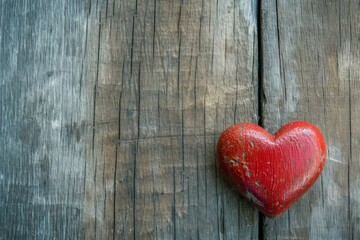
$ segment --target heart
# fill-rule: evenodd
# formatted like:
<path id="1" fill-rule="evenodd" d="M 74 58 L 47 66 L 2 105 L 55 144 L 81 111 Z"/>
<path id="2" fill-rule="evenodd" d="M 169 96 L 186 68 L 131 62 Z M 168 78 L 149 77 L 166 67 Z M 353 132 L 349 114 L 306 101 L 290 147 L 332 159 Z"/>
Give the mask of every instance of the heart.
<path id="1" fill-rule="evenodd" d="M 240 194 L 243 197 L 260 211 L 268 217 L 272 218 L 278 216 L 284 212 L 292 205 L 312 186 L 323 170 L 326 160 L 326 146 L 325 141 L 319 129 L 310 123 L 304 122 L 292 122 L 282 127 L 273 135 L 272 135 L 259 126 L 251 123 L 240 123 L 227 128 L 221 135 L 217 144 L 217 157 L 220 171 L 223 173 L 224 177 Z"/>

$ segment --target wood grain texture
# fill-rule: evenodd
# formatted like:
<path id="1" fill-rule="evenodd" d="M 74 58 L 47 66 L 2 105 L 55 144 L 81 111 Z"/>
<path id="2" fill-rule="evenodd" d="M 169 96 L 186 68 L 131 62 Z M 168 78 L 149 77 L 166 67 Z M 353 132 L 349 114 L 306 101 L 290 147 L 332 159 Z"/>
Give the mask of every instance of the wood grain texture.
<path id="1" fill-rule="evenodd" d="M 360 27 L 358 1 L 309 1 L 262 0 L 258 17 L 258 1 L 206 0 L 88 0 L 84 1 L 0 0 L 0 239 L 198 239 L 256 239 L 263 236 L 268 239 L 356 239 L 360 237 L 359 181 L 359 103 L 359 34 Z M 265 220 L 263 227 L 256 211 L 242 200 L 222 179 L 215 162 L 215 144 L 221 132 L 234 123 L 247 121 L 257 123 L 259 117 L 271 133 L 290 120 L 306 120 L 318 126 L 324 133 L 328 146 L 328 162 L 323 174 L 312 189 L 287 213 L 274 221 Z M 261 48 L 258 52 L 258 21 L 261 17 Z M 263 97 L 257 97 L 260 88 Z"/>
<path id="2" fill-rule="evenodd" d="M 70 237 L 77 238 L 81 237 L 84 188 L 84 163 L 87 141 L 92 131 L 91 120 L 91 104 L 87 101 L 92 98 L 91 79 L 84 80 L 84 60 L 86 36 L 86 4 L 79 1 L 70 3 L 66 1 L 11 1 L 1 0 L 0 6 L 0 149 L 0 239 L 66 239 Z"/>
<path id="3" fill-rule="evenodd" d="M 264 95 L 262 104 L 264 125 L 269 131 L 273 132 L 286 122 L 294 120 L 305 120 L 313 123 L 321 129 L 325 136 L 328 148 L 328 162 L 321 177 L 307 194 L 292 208 L 286 213 L 274 221 L 265 220 L 264 235 L 266 239 L 357 239 L 359 235 L 359 191 L 357 182 L 359 165 L 357 148 L 359 132 L 358 115 L 359 93 L 358 89 L 359 69 L 354 66 L 359 66 L 359 5 L 357 1 L 352 0 L 344 2 L 334 1 L 302 1 L 264 0 L 261 7 L 262 23 L 263 69 L 263 85 Z"/>
<path id="4" fill-rule="evenodd" d="M 257 238 L 258 230 L 257 212 L 240 200 L 239 196 L 226 185 L 218 173 L 215 163 L 215 144 L 220 133 L 226 126 L 238 121 L 257 121 L 257 51 L 256 4 L 252 2 L 248 3 L 192 1 L 108 1 L 100 10 L 98 78 L 96 85 L 94 148 L 94 163 L 87 171 L 94 176 L 86 185 L 91 197 L 86 204 L 95 207 L 86 213 L 86 220 L 91 226 L 87 232 L 89 238 L 142 239 L 241 238 Z M 99 190 L 94 192 L 94 183 Z"/>
<path id="5" fill-rule="evenodd" d="M 241 121 L 258 122 L 258 100 L 257 1 L 188 1 L 152 0 L 54 1 L 1 0 L 0 5 L 0 91 L 1 95 L 0 146 L 0 239 L 199 239 L 258 239 L 258 212 L 247 204 L 222 180 L 215 163 L 215 145 L 220 132 L 233 123 Z"/>

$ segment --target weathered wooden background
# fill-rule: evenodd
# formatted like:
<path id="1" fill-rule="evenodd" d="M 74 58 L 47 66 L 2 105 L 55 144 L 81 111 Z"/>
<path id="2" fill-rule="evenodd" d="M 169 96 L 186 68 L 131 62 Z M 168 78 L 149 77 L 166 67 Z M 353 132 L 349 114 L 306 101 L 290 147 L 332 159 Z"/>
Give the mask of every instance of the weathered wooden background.
<path id="1" fill-rule="evenodd" d="M 261 0 L 88 0 L 78 1 L 62 0 L 0 0 L 0 239 L 360 239 L 360 109 L 360 2 L 355 0 Z M 283 124 L 293 120 L 307 120 L 317 125 L 324 133 L 328 147 L 328 162 L 322 175 L 315 185 L 294 207 L 275 220 L 267 219 L 246 203 L 224 182 L 217 169 L 214 153 L 217 138 L 225 128 L 237 122 L 248 121 L 260 124 L 273 133 Z"/>

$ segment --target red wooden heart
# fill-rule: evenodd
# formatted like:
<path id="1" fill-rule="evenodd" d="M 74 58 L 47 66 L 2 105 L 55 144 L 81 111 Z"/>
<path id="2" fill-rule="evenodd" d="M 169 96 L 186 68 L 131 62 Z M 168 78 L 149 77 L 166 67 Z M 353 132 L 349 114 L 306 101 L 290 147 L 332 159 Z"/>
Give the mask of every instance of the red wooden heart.
<path id="1" fill-rule="evenodd" d="M 293 122 L 284 126 L 274 135 L 269 134 L 266 130 L 254 124 L 248 123 L 240 123 L 230 127 L 223 132 L 219 139 L 217 146 L 217 157 L 220 169 L 228 182 L 248 201 L 268 217 L 276 217 L 285 211 L 311 187 L 318 177 L 323 169 L 326 161 L 326 147 L 324 139 L 319 129 L 309 123 L 303 122 Z"/>

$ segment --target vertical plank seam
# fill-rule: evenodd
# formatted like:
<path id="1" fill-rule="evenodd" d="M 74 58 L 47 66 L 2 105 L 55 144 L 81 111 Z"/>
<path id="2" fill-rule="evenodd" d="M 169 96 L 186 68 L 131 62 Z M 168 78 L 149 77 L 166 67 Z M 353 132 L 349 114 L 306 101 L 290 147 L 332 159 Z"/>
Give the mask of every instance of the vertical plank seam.
<path id="1" fill-rule="evenodd" d="M 94 197 L 94 207 L 95 215 L 96 215 L 97 210 L 96 197 L 96 188 L 97 164 L 97 159 L 95 156 L 95 145 L 96 125 L 96 107 L 97 91 L 99 75 L 100 60 L 101 32 L 102 25 L 101 22 L 101 11 L 99 11 L 99 20 L 98 39 L 98 43 L 97 50 L 98 48 L 97 57 L 97 62 L 96 75 L 94 87 L 94 91 L 93 120 L 93 128 L 92 149 L 92 158 L 95 163 L 94 168 L 95 166 L 94 177 L 94 192 L 95 190 Z M 97 218 L 95 217 L 94 228 L 95 235 L 95 239 L 97 239 Z"/>
<path id="2" fill-rule="evenodd" d="M 263 67 L 263 50 L 262 27 L 262 2 L 263 1 L 259 0 L 257 2 L 257 29 L 258 51 L 258 97 L 257 95 L 258 103 L 258 125 L 262 127 L 264 126 L 263 100 L 265 96 L 264 94 Z M 258 239 L 261 240 L 265 239 L 264 233 L 265 223 L 265 216 L 260 212 L 259 211 L 258 234 Z"/>
<path id="3" fill-rule="evenodd" d="M 258 47 L 258 65 L 259 63 L 258 70 L 258 120 L 259 118 L 258 123 L 262 128 L 264 123 L 263 108 L 263 100 L 264 96 L 263 81 L 263 52 L 262 31 L 262 14 L 261 10 L 262 6 L 262 1 L 258 0 L 258 14 L 257 19 Z"/>
<path id="4" fill-rule="evenodd" d="M 88 25 L 89 17 L 91 13 L 91 0 L 89 2 L 89 9 L 87 14 L 86 27 L 86 32 L 84 48 L 84 54 L 82 62 L 81 72 L 80 77 L 80 87 L 79 91 L 80 97 L 82 94 L 82 82 L 84 66 L 84 62 L 86 57 L 87 50 L 88 34 Z M 86 194 L 86 190 L 87 168 L 87 162 L 85 159 L 84 164 L 84 179 L 83 183 L 84 199 Z M 82 217 L 82 222 L 84 222 L 84 216 L 85 214 L 83 212 Z M 84 237 L 85 235 L 85 233 L 81 231 L 80 230 L 81 235 L 82 233 Z"/>

